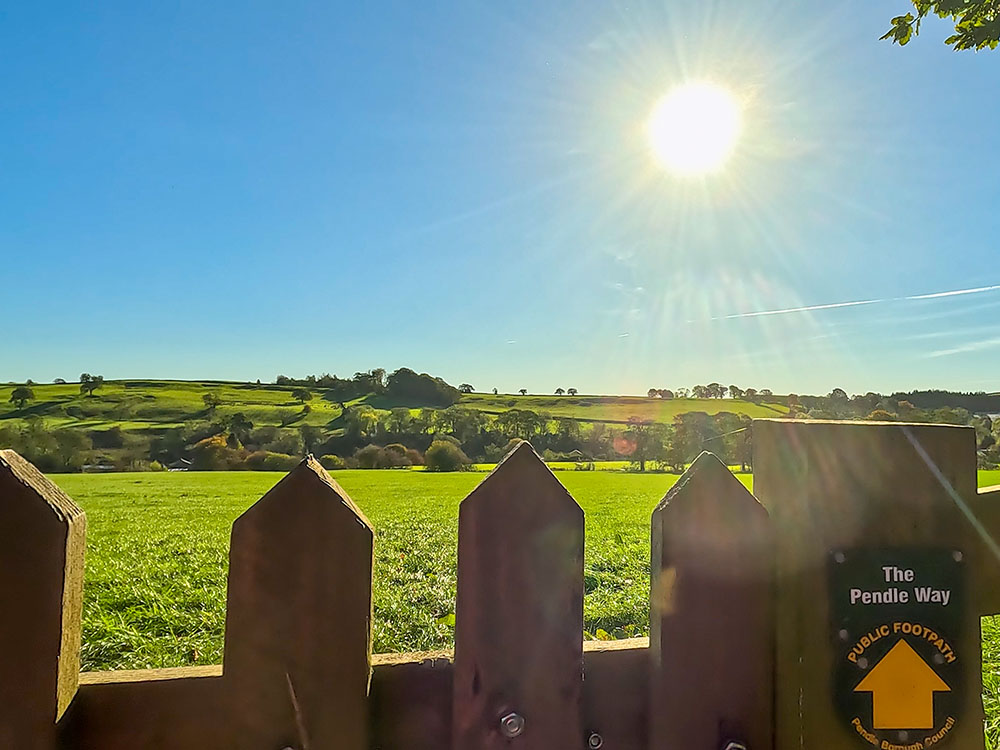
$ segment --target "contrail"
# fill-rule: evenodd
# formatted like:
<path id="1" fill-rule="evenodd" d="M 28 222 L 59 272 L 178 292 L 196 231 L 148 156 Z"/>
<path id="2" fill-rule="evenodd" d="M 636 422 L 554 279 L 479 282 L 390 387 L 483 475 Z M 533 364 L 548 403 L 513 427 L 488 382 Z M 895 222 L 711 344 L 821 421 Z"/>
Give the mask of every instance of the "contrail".
<path id="1" fill-rule="evenodd" d="M 830 309 L 878 304 L 892 302 L 933 299 L 947 297 L 983 293 L 1000 290 L 1000 284 L 987 286 L 915 295 L 877 299 L 850 301 L 771 310 L 756 311 L 732 314 L 714 318 L 710 320 L 724 320 L 788 314 Z"/>
<path id="2" fill-rule="evenodd" d="M 988 286 L 959 290 L 942 292 L 927 294 L 910 296 L 902 299 L 911 300 L 928 299 L 979 293 L 994 291 L 1000 289 L 1000 285 L 993 285 Z"/>
<path id="3" fill-rule="evenodd" d="M 714 320 L 732 319 L 785 314 L 804 312 L 818 310 L 837 308 L 875 304 L 883 302 L 890 301 L 886 299 L 877 299 L 873 300 L 866 300 L 842 302 L 772 310 L 733 314 L 713 319 Z"/>

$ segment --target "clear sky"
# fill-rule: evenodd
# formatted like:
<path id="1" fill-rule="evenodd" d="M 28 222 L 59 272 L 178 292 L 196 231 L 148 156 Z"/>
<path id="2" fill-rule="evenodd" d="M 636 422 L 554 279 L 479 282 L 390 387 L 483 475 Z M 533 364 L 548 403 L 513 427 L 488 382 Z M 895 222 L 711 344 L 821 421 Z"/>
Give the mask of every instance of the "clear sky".
<path id="1" fill-rule="evenodd" d="M 1000 287 L 1000 140 L 1000 53 L 954 53 L 942 43 L 948 26 L 933 20 L 906 49 L 877 41 L 906 0 L 831 2 L 456 2 L 6 3 L 0 17 L 0 380 L 75 378 L 83 371 L 123 377 L 251 379 L 408 366 L 482 389 L 627 393 L 713 381 L 797 393 L 889 391 L 923 387 L 1000 391 Z M 660 97 L 688 81 L 710 81 L 731 91 L 742 109 L 742 129 L 729 161 L 708 176 L 676 176 L 652 158 L 645 124 Z"/>

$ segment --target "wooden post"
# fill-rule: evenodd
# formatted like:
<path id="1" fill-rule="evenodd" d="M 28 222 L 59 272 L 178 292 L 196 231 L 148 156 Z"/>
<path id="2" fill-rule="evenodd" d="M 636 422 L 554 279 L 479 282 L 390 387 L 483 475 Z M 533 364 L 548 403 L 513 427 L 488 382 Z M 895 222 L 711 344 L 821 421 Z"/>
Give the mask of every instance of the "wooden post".
<path id="1" fill-rule="evenodd" d="M 368 714 L 367 697 L 371 659 L 373 529 L 345 492 L 311 456 L 307 458 L 234 523 L 231 543 L 224 669 L 224 679 L 232 712 L 236 748 L 240 750 L 368 750 Z"/>
<path id="2" fill-rule="evenodd" d="M 524 750 L 579 750 L 584 743 L 581 723 L 584 513 L 527 443 L 520 443 L 460 505 L 459 521 L 456 641 L 453 714 L 455 750 L 484 750 L 514 747 Z"/>
<path id="3" fill-rule="evenodd" d="M 974 591 L 980 615 L 985 616 L 1000 614 L 1000 485 L 986 488 L 981 488 L 969 503 L 969 511 L 972 525 L 978 531 L 980 553 L 984 563 L 982 569 L 978 571 L 973 582 Z"/>
<path id="4" fill-rule="evenodd" d="M 768 513 L 719 459 L 709 453 L 702 453 L 660 502 L 652 514 L 651 556 L 650 675 L 650 750 L 721 750 L 730 742 L 739 742 L 755 750 L 768 750 L 773 744 L 773 601 L 772 597 L 773 541 Z"/>
<path id="5" fill-rule="evenodd" d="M 0 453 L 0 747 L 21 750 L 53 750 L 56 746 L 56 724 L 75 694 L 79 678 L 85 532 L 85 515 L 67 495 L 15 452 L 3 449 Z"/>
<path id="6" fill-rule="evenodd" d="M 976 530 L 960 506 L 976 496 L 975 433 L 971 428 L 922 424 L 755 420 L 753 424 L 755 494 L 769 511 L 775 524 L 777 568 L 776 653 L 776 747 L 780 750 L 807 748 L 838 750 L 882 745 L 874 730 L 891 732 L 893 747 L 937 746 L 927 738 L 943 730 L 949 746 L 969 750 L 983 747 L 979 608 L 972 597 L 961 596 L 964 569 L 975 575 L 986 563 Z M 879 598 L 905 589 L 911 598 L 913 585 L 885 583 L 877 561 L 899 559 L 913 560 L 921 574 L 950 571 L 956 596 L 949 606 L 920 605 L 908 617 L 900 604 L 877 604 L 871 593 L 862 600 L 863 573 L 856 574 L 858 597 L 833 596 L 841 590 L 838 570 L 848 570 L 856 559 L 872 570 Z M 900 657 L 914 665 L 936 705 L 949 705 L 939 729 L 937 708 L 932 729 L 921 719 L 890 721 L 875 718 L 876 693 L 893 674 Z M 937 642 L 942 651 L 937 661 L 922 652 L 918 664 L 907 651 L 887 660 L 881 651 L 896 646 L 933 650 L 935 644 L 912 626 L 946 617 L 951 633 Z M 886 628 L 854 631 L 836 624 L 840 607 L 852 618 L 886 611 Z M 919 680 L 901 677 L 892 684 L 893 700 L 905 695 Z M 913 572 L 890 568 L 885 575 L 895 580 L 911 581 Z M 843 709 L 851 700 L 867 700 L 863 712 Z M 950 669 L 947 693 L 940 688 L 940 675 Z M 841 673 L 853 678 L 845 690 L 839 683 Z"/>

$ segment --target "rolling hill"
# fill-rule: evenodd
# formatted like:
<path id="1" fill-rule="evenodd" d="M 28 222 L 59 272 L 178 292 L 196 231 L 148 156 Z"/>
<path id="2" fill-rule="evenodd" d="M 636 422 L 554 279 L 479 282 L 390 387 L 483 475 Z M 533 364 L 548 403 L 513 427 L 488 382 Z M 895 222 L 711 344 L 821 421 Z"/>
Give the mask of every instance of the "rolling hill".
<path id="1" fill-rule="evenodd" d="M 20 410 L 9 400 L 16 384 L 0 385 L 0 425 L 39 416 L 48 426 L 100 430 L 116 427 L 132 432 L 156 432 L 194 421 L 216 419 L 241 411 L 255 424 L 289 427 L 313 426 L 338 429 L 342 411 L 340 402 L 326 397 L 322 388 L 313 389 L 308 411 L 292 394 L 297 386 L 214 381 L 122 380 L 106 382 L 92 397 L 81 395 L 78 383 L 31 385 L 35 397 Z M 539 414 L 588 422 L 623 423 L 632 417 L 670 423 L 677 414 L 698 411 L 714 414 L 725 411 L 755 417 L 780 416 L 788 411 L 784 405 L 728 399 L 651 399 L 646 397 L 579 395 L 572 396 L 485 394 L 462 394 L 457 406 L 495 415 L 513 409 L 531 410 Z M 368 404 L 379 411 L 400 407 L 421 408 L 422 404 L 393 402 L 381 396 L 371 395 L 346 402 L 345 406 Z M 215 393 L 220 403 L 213 411 L 207 408 L 203 396 Z"/>

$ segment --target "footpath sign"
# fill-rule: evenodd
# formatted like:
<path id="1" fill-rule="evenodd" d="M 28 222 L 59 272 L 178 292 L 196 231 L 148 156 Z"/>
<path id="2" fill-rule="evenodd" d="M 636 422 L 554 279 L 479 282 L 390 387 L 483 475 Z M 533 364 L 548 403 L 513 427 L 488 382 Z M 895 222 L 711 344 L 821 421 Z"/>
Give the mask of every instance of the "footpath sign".
<path id="1" fill-rule="evenodd" d="M 838 656 L 833 676 L 833 694 L 841 719 L 865 746 L 894 750 L 934 748 L 947 741 L 961 720 L 964 657 L 956 643 L 963 624 L 965 557 L 961 550 L 924 548 L 839 549 L 831 553 L 828 564 L 832 639 Z"/>
<path id="2" fill-rule="evenodd" d="M 770 513 L 775 533 L 776 596 L 775 609 L 775 750 L 984 750 L 980 614 L 1000 611 L 1000 582 L 994 572 L 998 559 L 983 540 L 983 531 L 1000 540 L 1000 504 L 995 514 L 980 500 L 976 480 L 976 434 L 972 428 L 929 424 L 823 422 L 814 420 L 755 420 L 753 424 L 754 494 Z"/>

